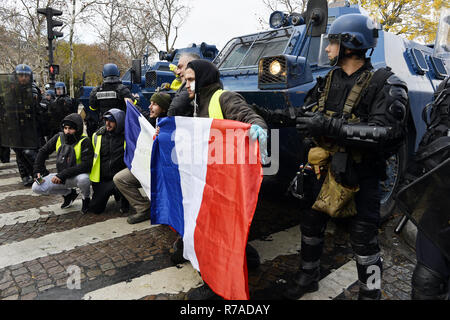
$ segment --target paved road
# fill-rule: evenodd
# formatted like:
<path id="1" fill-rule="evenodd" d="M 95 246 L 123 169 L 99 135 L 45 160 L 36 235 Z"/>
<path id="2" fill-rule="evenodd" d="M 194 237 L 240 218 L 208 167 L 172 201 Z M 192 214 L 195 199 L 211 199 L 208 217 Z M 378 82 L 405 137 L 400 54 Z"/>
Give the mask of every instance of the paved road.
<path id="1" fill-rule="evenodd" d="M 14 155 L 10 164 L 0 164 L 0 299 L 146 299 L 184 299 L 187 292 L 201 285 L 203 281 L 188 263 L 174 267 L 169 258 L 175 235 L 167 226 L 153 226 L 148 222 L 130 226 L 126 221 L 127 214 L 121 214 L 112 197 L 104 214 L 81 214 L 81 199 L 77 200 L 71 208 L 61 209 L 62 196 L 37 196 L 20 184 Z M 249 270 L 249 285 L 251 299 L 279 299 L 284 285 L 295 273 L 299 262 L 300 238 L 298 215 L 298 204 L 288 199 L 271 199 L 268 195 L 261 196 L 251 229 L 249 240 L 260 254 L 262 263 L 258 270 Z M 324 253 L 321 266 L 322 278 L 318 292 L 304 296 L 304 300 L 355 299 L 357 295 L 356 268 L 344 224 L 331 222 L 327 229 Z M 415 262 L 414 251 L 392 232 L 399 217 L 394 215 L 380 230 L 384 262 L 383 287 L 383 299 L 409 300 L 410 288 L 410 279 Z M 50 171 L 54 171 L 54 157 L 49 162 Z"/>

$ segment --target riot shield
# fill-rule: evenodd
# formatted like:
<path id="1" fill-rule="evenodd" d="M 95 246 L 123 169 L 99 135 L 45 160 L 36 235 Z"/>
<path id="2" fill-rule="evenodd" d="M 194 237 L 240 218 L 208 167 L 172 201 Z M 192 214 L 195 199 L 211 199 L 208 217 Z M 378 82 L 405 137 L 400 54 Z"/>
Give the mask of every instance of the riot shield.
<path id="1" fill-rule="evenodd" d="M 450 158 L 402 189 L 397 195 L 397 199 L 399 208 L 441 251 L 450 261 Z"/>
<path id="2" fill-rule="evenodd" d="M 0 127 L 1 145 L 5 147 L 22 148 L 31 149 L 39 147 L 39 140 L 36 110 L 33 100 L 32 89 L 32 84 L 23 85 L 19 84 L 14 74 L 0 74 Z"/>

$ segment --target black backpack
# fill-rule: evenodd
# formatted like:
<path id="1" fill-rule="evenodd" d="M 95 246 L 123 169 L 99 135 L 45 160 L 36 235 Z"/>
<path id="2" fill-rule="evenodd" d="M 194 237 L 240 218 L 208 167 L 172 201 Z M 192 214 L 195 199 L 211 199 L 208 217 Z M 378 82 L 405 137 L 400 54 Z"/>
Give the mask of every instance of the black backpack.
<path id="1" fill-rule="evenodd" d="M 74 145 L 72 145 L 65 143 L 65 136 L 63 132 L 59 133 L 61 144 L 60 148 L 57 150 L 56 161 L 57 172 L 59 173 L 69 168 L 73 167 L 77 165 L 75 149 L 74 150 L 75 145 L 79 143 L 83 140 L 85 139 L 85 138 L 80 141 L 79 141 Z"/>

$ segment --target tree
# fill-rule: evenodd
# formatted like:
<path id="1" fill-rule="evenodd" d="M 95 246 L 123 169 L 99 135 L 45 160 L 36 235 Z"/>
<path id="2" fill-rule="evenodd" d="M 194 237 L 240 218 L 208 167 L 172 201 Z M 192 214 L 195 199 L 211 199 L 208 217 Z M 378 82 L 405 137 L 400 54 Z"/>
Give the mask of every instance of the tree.
<path id="1" fill-rule="evenodd" d="M 74 51 L 74 42 L 75 28 L 77 23 L 84 22 L 89 18 L 90 10 L 99 0 L 70 0 L 69 4 L 65 3 L 65 8 L 70 10 L 67 10 L 68 14 L 66 16 L 66 23 L 69 27 L 69 40 L 70 56 L 69 63 L 70 71 L 69 84 L 71 97 L 74 97 L 74 75 L 73 71 Z"/>
<path id="2" fill-rule="evenodd" d="M 107 0 L 98 3 L 94 8 L 98 18 L 94 19 L 91 23 L 96 30 L 101 44 L 106 48 L 108 61 L 114 61 L 112 54 L 120 45 L 120 24 L 123 19 L 122 17 L 124 13 L 125 5 L 125 1 L 119 0 Z"/>
<path id="3" fill-rule="evenodd" d="M 372 18 L 382 24 L 385 30 L 398 34 L 403 34 L 409 39 L 419 41 L 425 43 L 431 43 L 434 41 L 438 23 L 440 9 L 445 5 L 449 4 L 441 0 L 367 0 L 349 0 L 353 4 L 359 4 L 368 11 Z"/>
<path id="4" fill-rule="evenodd" d="M 57 0 L 19 0 L 17 1 L 7 0 L 2 2 L 2 7 L 0 7 L 0 26 L 2 30 L 1 34 L 3 42 L 0 45 L 0 55 L 4 59 L 1 59 L 0 66 L 7 72 L 11 72 L 12 67 L 23 62 L 31 66 L 35 74 L 35 78 L 39 82 L 44 83 L 47 79 L 45 72 L 46 51 L 45 48 L 47 42 L 45 22 L 45 16 L 37 14 L 37 9 L 48 6 L 59 9 L 63 5 L 65 1 Z"/>
<path id="5" fill-rule="evenodd" d="M 162 33 L 162 36 L 166 47 L 166 51 L 171 51 L 174 47 L 175 44 L 178 37 L 178 30 L 184 22 L 186 18 L 190 11 L 190 7 L 186 5 L 180 0 L 144 0 L 148 3 L 152 9 L 154 14 L 153 17 L 156 22 L 158 27 L 158 31 Z"/>
<path id="6" fill-rule="evenodd" d="M 163 38 L 162 34 L 160 31 L 158 22 L 155 18 L 153 12 L 153 8 L 149 5 L 148 1 L 137 1 L 131 6 L 124 8 L 121 23 L 121 29 L 119 37 L 121 44 L 129 53 L 132 59 L 137 59 L 142 57 L 149 47 L 151 53 L 159 53 L 158 44 Z"/>

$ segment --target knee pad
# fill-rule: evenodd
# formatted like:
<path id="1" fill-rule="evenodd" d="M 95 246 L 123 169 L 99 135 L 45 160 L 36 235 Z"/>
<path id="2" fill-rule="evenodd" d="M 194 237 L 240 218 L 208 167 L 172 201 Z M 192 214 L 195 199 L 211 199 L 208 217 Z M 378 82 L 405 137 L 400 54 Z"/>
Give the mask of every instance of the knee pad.
<path id="1" fill-rule="evenodd" d="M 378 228 L 376 224 L 370 223 L 364 221 L 354 220 L 351 225 L 350 238 L 351 244 L 356 255 L 361 256 L 371 256 L 380 252 L 380 249 L 378 243 Z"/>
<path id="2" fill-rule="evenodd" d="M 418 262 L 412 276 L 412 300 L 444 300 L 448 298 L 448 279 L 447 279 L 439 273 L 419 262 Z"/>
<path id="3" fill-rule="evenodd" d="M 29 149 L 25 149 L 23 153 L 24 153 L 25 157 L 32 163 L 34 163 L 35 159 L 37 155 L 37 154 L 36 150 Z"/>
<path id="4" fill-rule="evenodd" d="M 310 209 L 303 212 L 300 223 L 300 228 L 302 235 L 309 237 L 314 237 L 323 238 L 329 217 L 324 213 Z"/>

